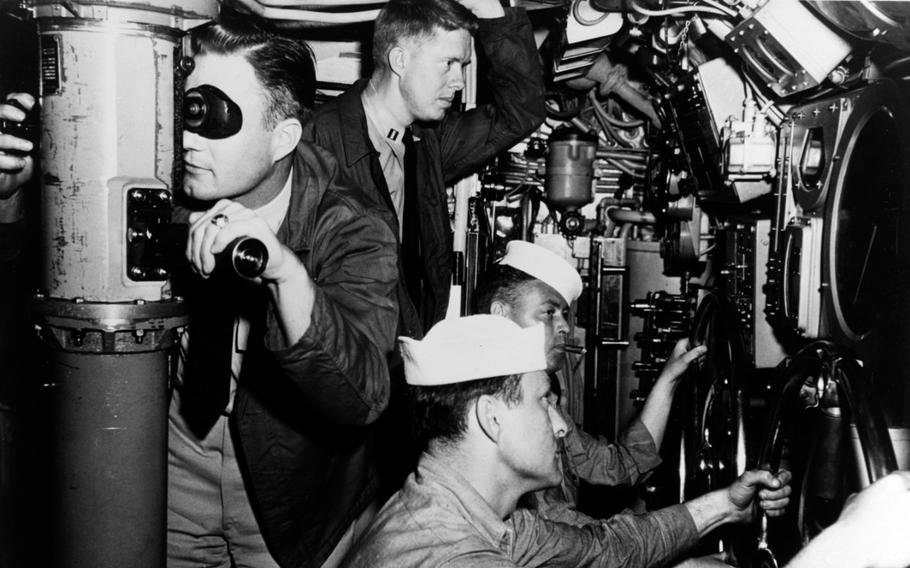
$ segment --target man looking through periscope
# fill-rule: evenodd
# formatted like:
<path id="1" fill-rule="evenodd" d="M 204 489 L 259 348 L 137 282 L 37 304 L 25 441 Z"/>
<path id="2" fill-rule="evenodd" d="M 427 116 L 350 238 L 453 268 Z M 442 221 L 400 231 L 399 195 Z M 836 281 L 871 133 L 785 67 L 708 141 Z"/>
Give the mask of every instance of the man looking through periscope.
<path id="1" fill-rule="evenodd" d="M 193 32 L 196 67 L 187 79 L 184 188 L 198 210 L 178 210 L 176 220 L 190 223 L 187 255 L 194 273 L 174 274 L 173 287 L 187 299 L 191 320 L 181 340 L 178 374 L 169 412 L 168 566 L 310 567 L 335 566 L 366 517 L 377 490 L 368 427 L 384 409 L 388 398 L 387 353 L 391 347 L 397 313 L 392 293 L 397 279 L 396 238 L 358 191 L 337 184 L 335 160 L 314 145 L 299 143 L 301 117 L 312 103 L 314 83 L 313 63 L 305 46 L 282 37 L 248 18 L 208 25 Z M 34 174 L 31 142 L 0 132 L 0 237 L 7 228 L 19 232 L 22 225 L 21 186 Z M 261 278 L 238 289 L 213 275 L 216 255 L 240 236 L 257 237 L 267 248 L 269 259 Z M 0 104 L 0 119 L 20 122 L 26 113 L 10 104 Z M 12 95 L 27 110 L 36 103 L 29 94 Z"/>

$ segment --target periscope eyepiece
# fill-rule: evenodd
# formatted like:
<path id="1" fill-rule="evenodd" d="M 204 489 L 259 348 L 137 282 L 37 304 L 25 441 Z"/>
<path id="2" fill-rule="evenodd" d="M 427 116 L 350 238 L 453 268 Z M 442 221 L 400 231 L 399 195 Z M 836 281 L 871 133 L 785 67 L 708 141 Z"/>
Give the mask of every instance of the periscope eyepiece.
<path id="1" fill-rule="evenodd" d="M 183 109 L 184 129 L 208 139 L 223 139 L 235 135 L 242 127 L 242 114 L 239 106 L 222 91 L 211 85 L 205 84 L 189 90 L 184 94 Z"/>
<path id="2" fill-rule="evenodd" d="M 263 273 L 268 263 L 269 255 L 266 247 L 260 240 L 250 237 L 240 237 L 231 242 L 223 251 L 216 256 L 216 270 L 221 272 L 235 275 L 247 279 L 255 279 Z"/>

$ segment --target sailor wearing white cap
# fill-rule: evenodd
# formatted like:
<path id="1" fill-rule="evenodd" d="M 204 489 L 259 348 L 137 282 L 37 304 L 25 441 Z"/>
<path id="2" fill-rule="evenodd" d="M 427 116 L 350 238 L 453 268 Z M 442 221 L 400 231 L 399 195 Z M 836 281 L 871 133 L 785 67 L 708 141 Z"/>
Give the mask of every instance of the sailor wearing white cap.
<path id="1" fill-rule="evenodd" d="M 497 476 L 484 476 L 494 495 L 515 500 L 532 487 L 554 485 L 562 478 L 557 458 L 556 438 L 565 435 L 567 426 L 561 415 L 552 405 L 554 401 L 546 371 L 543 325 L 522 328 L 506 318 L 488 314 L 443 320 L 433 327 L 421 342 L 404 336 L 399 339 L 407 384 L 420 388 L 412 389 L 412 415 L 415 419 L 417 440 L 422 449 L 437 453 L 442 446 L 462 441 L 471 445 L 487 464 L 499 463 Z M 505 424 L 523 423 L 518 429 L 503 429 Z"/>
<path id="2" fill-rule="evenodd" d="M 644 515 L 617 515 L 610 520 L 579 527 L 545 519 L 536 512 L 516 505 L 523 494 L 557 483 L 561 476 L 557 454 L 557 441 L 567 426 L 555 408 L 543 350 L 543 326 L 524 328 L 507 319 L 489 314 L 442 320 L 420 341 L 400 337 L 412 422 L 424 445 L 417 469 L 377 515 L 342 565 L 352 568 L 518 566 L 637 566 L 662 565 L 697 542 L 699 537 L 723 522 L 748 520 L 759 495 L 772 516 L 781 513 L 790 489 L 768 472 L 748 472 L 731 486 L 687 503 Z"/>
<path id="3" fill-rule="evenodd" d="M 574 474 L 565 476 L 559 488 L 532 496 L 529 500 L 544 515 L 563 522 L 584 523 L 591 520 L 576 511 L 577 487 L 574 481 L 576 477 L 594 485 L 627 486 L 640 484 L 661 463 L 659 452 L 676 386 L 689 364 L 705 352 L 702 346 L 689 350 L 687 340 L 681 340 L 675 347 L 662 372 L 652 389 L 639 416 L 629 423 L 615 444 L 588 434 L 571 425 L 565 438 L 566 468 Z M 483 277 L 477 292 L 477 312 L 502 315 L 525 327 L 544 323 L 546 329 L 548 370 L 554 372 L 559 369 L 565 356 L 566 337 L 569 330 L 567 319 L 569 307 L 582 293 L 582 281 L 576 269 L 561 255 L 538 244 L 521 241 L 512 241 L 507 244 L 505 256 Z"/>
<path id="4" fill-rule="evenodd" d="M 546 368 L 543 347 L 543 325 L 538 325 L 524 329 L 505 318 L 483 315 L 451 319 L 434 326 L 421 342 L 407 337 L 399 337 L 399 346 L 405 366 L 406 383 L 417 386 L 436 386 L 542 370 Z"/>
<path id="5" fill-rule="evenodd" d="M 507 244 L 505 256 L 500 260 L 499 264 L 512 267 L 526 273 L 547 284 L 563 297 L 566 303 L 570 304 L 579 298 L 583 288 L 582 281 L 578 273 L 565 258 L 541 245 L 519 240 L 513 240 Z"/>
<path id="6" fill-rule="evenodd" d="M 555 371 L 563 361 L 569 324 L 567 320 L 570 306 L 582 293 L 582 281 L 577 271 L 561 256 L 539 245 L 523 241 L 510 241 L 507 245 L 506 254 L 487 274 L 477 291 L 478 305 L 477 313 L 490 313 L 511 319 L 523 327 L 543 322 L 546 332 L 546 346 L 548 370 Z"/>

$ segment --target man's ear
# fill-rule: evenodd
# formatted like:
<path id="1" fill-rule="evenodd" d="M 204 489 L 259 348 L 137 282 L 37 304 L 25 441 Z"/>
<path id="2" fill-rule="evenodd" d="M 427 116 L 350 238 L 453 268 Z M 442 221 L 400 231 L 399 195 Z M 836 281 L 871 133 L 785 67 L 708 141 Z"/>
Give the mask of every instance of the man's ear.
<path id="1" fill-rule="evenodd" d="M 502 432 L 502 420 L 501 413 L 504 403 L 496 397 L 489 395 L 481 395 L 477 400 L 475 404 L 475 412 L 478 423 L 481 429 L 492 442 L 497 444 Z"/>
<path id="2" fill-rule="evenodd" d="M 278 123 L 272 132 L 271 143 L 272 158 L 274 163 L 279 161 L 295 150 L 302 136 L 302 126 L 298 118 L 287 118 Z"/>
<path id="3" fill-rule="evenodd" d="M 388 57 L 388 61 L 389 67 L 393 74 L 399 77 L 402 76 L 407 66 L 407 58 L 408 54 L 406 48 L 399 46 L 395 46 L 389 50 Z"/>
<path id="4" fill-rule="evenodd" d="M 509 318 L 511 311 L 510 306 L 504 302 L 500 300 L 495 300 L 491 303 L 490 310 L 490 314 Z"/>

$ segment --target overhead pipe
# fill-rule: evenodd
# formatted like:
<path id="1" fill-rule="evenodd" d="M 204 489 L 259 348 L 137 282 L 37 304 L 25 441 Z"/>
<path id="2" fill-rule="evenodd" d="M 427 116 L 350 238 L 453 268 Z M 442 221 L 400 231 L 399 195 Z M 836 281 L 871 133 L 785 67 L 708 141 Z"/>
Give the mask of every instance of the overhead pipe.
<path id="1" fill-rule="evenodd" d="M 379 13 L 379 9 L 354 12 L 328 12 L 267 7 L 257 0 L 234 0 L 239 4 L 258 16 L 266 19 L 296 22 L 304 24 L 312 23 L 317 24 L 328 24 L 337 25 L 365 22 L 375 20 Z"/>
<path id="2" fill-rule="evenodd" d="M 656 218 L 653 213 L 645 211 L 638 211 L 621 208 L 607 208 L 607 214 L 610 220 L 618 224 L 626 223 L 641 224 L 656 224 Z"/>
<path id="3" fill-rule="evenodd" d="M 629 161 L 633 161 L 645 163 L 647 162 L 647 156 L 644 152 L 640 150 L 620 148 L 616 148 L 604 149 L 602 148 L 597 151 L 596 157 L 601 158 L 617 158 Z"/>
<path id="4" fill-rule="evenodd" d="M 257 0 L 260 4 L 270 7 L 316 7 L 345 8 L 353 6 L 383 4 L 389 0 L 293 0 Z"/>

